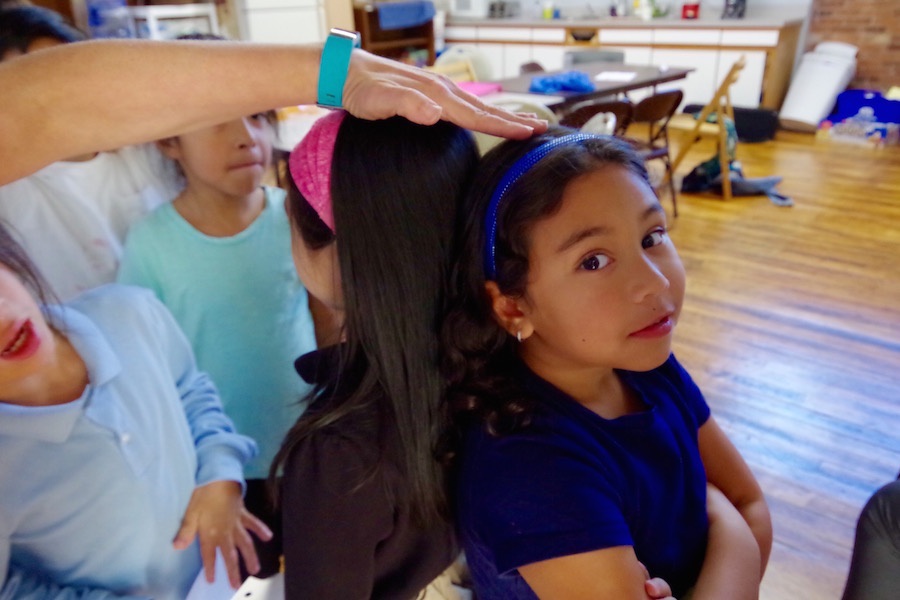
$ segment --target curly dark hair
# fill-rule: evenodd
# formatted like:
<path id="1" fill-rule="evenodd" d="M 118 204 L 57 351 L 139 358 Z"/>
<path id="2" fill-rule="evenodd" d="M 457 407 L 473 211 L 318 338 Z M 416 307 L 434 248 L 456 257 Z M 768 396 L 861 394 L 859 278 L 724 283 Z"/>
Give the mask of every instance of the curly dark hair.
<path id="1" fill-rule="evenodd" d="M 528 426 L 535 403 L 517 383 L 512 370 L 518 361 L 516 341 L 496 322 L 485 286 L 487 278 L 483 261 L 485 233 L 484 216 L 495 189 L 514 163 L 533 149 L 557 137 L 574 133 L 571 129 L 558 127 L 525 141 L 508 141 L 495 148 L 482 159 L 469 197 L 462 211 L 460 246 L 453 273 L 451 307 L 444 320 L 442 330 L 442 369 L 449 383 L 448 408 L 454 424 L 444 443 L 444 460 L 452 459 L 460 431 L 469 425 L 482 424 L 490 434 L 500 435 Z M 647 172 L 642 160 L 627 143 L 611 136 L 597 136 L 587 140 L 559 146 L 518 179 L 506 192 L 497 213 L 495 256 L 497 285 L 504 296 L 521 297 L 525 293 L 529 264 L 530 233 L 535 224 L 558 211 L 566 185 L 577 178 L 608 164 L 621 165 L 648 182 Z"/>

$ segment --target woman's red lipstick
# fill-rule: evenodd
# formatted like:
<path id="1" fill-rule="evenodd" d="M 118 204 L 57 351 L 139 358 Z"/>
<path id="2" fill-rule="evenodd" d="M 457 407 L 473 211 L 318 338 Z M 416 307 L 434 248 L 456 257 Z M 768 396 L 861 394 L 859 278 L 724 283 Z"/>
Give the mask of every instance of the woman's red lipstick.
<path id="1" fill-rule="evenodd" d="M 15 331 L 15 334 L 0 353 L 0 358 L 7 360 L 23 360 L 28 358 L 36 352 L 40 345 L 40 339 L 34 328 L 32 321 L 28 319 Z"/>

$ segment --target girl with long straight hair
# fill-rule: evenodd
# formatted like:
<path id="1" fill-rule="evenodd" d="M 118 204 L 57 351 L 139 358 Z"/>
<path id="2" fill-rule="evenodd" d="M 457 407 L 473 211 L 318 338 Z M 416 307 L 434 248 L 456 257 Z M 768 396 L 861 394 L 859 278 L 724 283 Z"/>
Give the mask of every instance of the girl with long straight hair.
<path id="1" fill-rule="evenodd" d="M 445 308 L 446 284 L 452 259 L 457 208 L 467 189 L 478 158 L 472 138 L 465 130 L 444 122 L 426 128 L 398 119 L 367 122 L 338 111 L 320 119 L 289 158 L 293 186 L 288 198 L 294 262 L 317 311 L 317 338 L 331 340 L 335 344 L 297 359 L 297 371 L 315 386 L 309 408 L 289 433 L 272 469 L 273 481 L 280 474 L 280 499 L 283 521 L 286 591 L 288 598 L 412 598 L 452 562 L 457 552 L 447 507 L 444 472 L 434 453 L 444 424 L 442 413 L 444 386 L 438 363 L 438 327 Z"/>

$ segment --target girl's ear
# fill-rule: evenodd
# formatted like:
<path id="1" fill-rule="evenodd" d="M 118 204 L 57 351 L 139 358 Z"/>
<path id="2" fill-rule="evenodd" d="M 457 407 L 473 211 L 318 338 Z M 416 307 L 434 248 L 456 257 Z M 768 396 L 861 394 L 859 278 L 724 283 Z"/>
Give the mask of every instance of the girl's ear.
<path id="1" fill-rule="evenodd" d="M 156 145 L 162 154 L 168 158 L 174 160 L 180 158 L 178 138 L 176 137 L 169 137 L 171 138 L 166 138 L 156 141 Z"/>
<path id="2" fill-rule="evenodd" d="M 486 281 L 485 290 L 489 297 L 494 318 L 502 328 L 512 336 L 518 338 L 520 342 L 533 334 L 533 327 L 527 315 L 527 307 L 521 299 L 503 294 L 495 281 Z"/>

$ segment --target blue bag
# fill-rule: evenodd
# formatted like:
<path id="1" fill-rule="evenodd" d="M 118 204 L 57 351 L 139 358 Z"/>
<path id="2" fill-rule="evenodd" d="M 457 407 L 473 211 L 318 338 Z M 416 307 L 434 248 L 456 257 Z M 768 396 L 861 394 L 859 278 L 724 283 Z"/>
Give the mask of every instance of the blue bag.
<path id="1" fill-rule="evenodd" d="M 583 92 L 590 92 L 596 89 L 594 84 L 588 74 L 580 71 L 568 71 L 552 75 L 546 75 L 536 76 L 532 78 L 529 89 L 530 92 L 543 93 L 548 94 L 562 91 Z"/>

